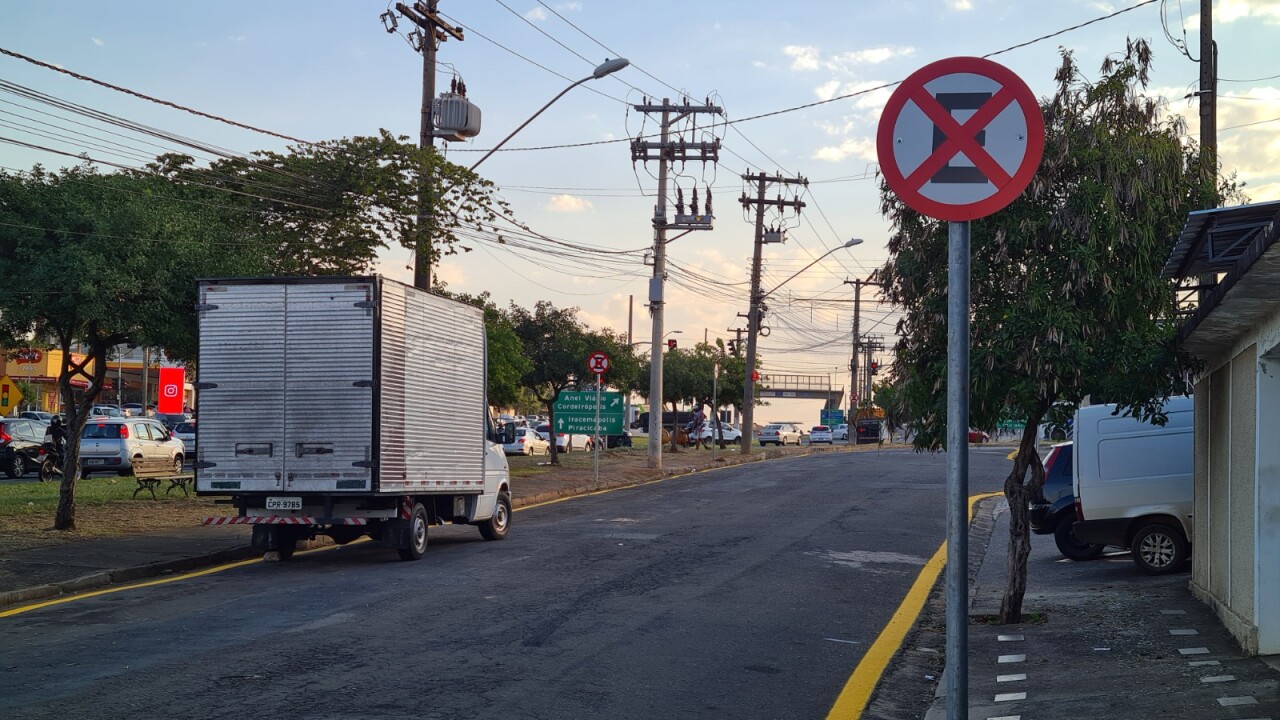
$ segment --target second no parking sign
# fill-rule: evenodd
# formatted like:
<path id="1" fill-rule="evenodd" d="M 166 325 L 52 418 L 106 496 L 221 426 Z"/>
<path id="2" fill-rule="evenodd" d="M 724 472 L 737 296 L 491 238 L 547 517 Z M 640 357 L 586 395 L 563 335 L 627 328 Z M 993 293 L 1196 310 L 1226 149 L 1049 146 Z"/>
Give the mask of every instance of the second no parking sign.
<path id="1" fill-rule="evenodd" d="M 995 212 L 1011 203 L 1025 188 L 1036 172 L 1044 147 L 1044 124 L 1039 104 L 1029 87 L 1013 72 L 994 62 L 976 57 L 957 57 L 934 62 L 912 73 L 892 94 L 881 116 L 877 137 L 877 157 L 888 186 L 910 207 L 930 217 L 951 221 L 973 220 Z"/>

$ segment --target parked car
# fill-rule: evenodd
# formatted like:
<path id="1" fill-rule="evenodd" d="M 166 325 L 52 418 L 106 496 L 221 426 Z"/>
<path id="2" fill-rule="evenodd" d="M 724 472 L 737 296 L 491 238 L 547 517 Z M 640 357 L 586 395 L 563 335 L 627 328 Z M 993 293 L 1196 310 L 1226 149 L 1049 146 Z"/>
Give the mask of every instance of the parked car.
<path id="1" fill-rule="evenodd" d="M 173 428 L 172 432 L 174 436 L 183 442 L 185 457 L 189 459 L 196 457 L 196 420 L 189 420 L 178 424 Z"/>
<path id="2" fill-rule="evenodd" d="M 47 424 L 52 420 L 53 414 L 48 412 L 31 410 L 19 412 L 18 417 L 37 421 L 42 423 Z"/>
<path id="3" fill-rule="evenodd" d="M 828 426 L 824 425 L 818 425 L 812 427 L 809 433 L 809 441 L 810 445 L 826 443 L 827 445 L 833 444 L 834 436 L 832 429 Z"/>
<path id="4" fill-rule="evenodd" d="M 121 475 L 130 475 L 137 469 L 182 471 L 185 455 L 185 448 L 182 442 L 160 423 L 150 418 L 103 418 L 87 422 L 82 432 L 80 455 L 82 477 L 88 477 L 92 472 L 113 471 Z"/>
<path id="5" fill-rule="evenodd" d="M 134 417 L 141 417 L 146 414 L 144 406 L 140 403 L 124 403 L 120 408 L 127 416 Z"/>
<path id="6" fill-rule="evenodd" d="M 90 410 L 89 414 L 91 418 L 121 418 L 126 416 L 120 408 L 110 405 L 95 405 Z"/>
<path id="7" fill-rule="evenodd" d="M 849 441 L 849 428 L 848 424 L 839 424 L 833 428 L 832 433 L 835 440 Z"/>
<path id="8" fill-rule="evenodd" d="M 796 423 L 771 423 L 763 428 L 759 434 L 759 442 L 760 446 L 773 445 L 783 446 L 789 444 L 800 445 L 804 436 L 803 432 Z"/>
<path id="9" fill-rule="evenodd" d="M 1080 542 L 1129 548 L 1135 565 L 1148 574 L 1167 574 L 1181 569 L 1188 557 L 1192 534 L 1193 488 L 1193 400 L 1189 397 L 1173 397 L 1165 404 L 1166 424 L 1161 426 L 1114 414 L 1116 405 L 1098 405 L 1079 408 L 1075 417 L 1073 471 L 1078 520 L 1072 527 Z"/>
<path id="10" fill-rule="evenodd" d="M 549 442 L 532 429 L 528 428 L 517 428 L 514 441 L 503 445 L 504 452 L 508 455 L 544 455 L 549 454 L 550 450 Z"/>
<path id="11" fill-rule="evenodd" d="M 708 440 L 714 442 L 718 441 L 721 432 L 723 432 L 723 437 L 725 442 L 739 442 L 741 438 L 742 434 L 740 430 L 734 426 L 728 423 L 721 423 L 718 430 L 715 419 L 705 423 L 699 436 L 699 440 Z"/>
<path id="12" fill-rule="evenodd" d="M 1075 497 L 1073 483 L 1073 443 L 1069 442 L 1053 446 L 1044 460 L 1045 477 L 1041 499 L 1033 499 L 1029 504 L 1031 530 L 1037 534 L 1052 534 L 1059 550 L 1064 557 L 1079 561 L 1095 559 L 1103 553 L 1106 546 L 1082 542 L 1075 535 L 1073 526 L 1076 521 Z"/>
<path id="13" fill-rule="evenodd" d="M 0 418 L 0 469 L 10 478 L 18 478 L 39 467 L 43 458 L 43 440 L 45 425 L 29 418 Z"/>
<path id="14" fill-rule="evenodd" d="M 970 428 L 968 431 L 968 442 L 972 444 L 980 444 L 990 440 L 989 434 L 978 429 Z"/>
<path id="15" fill-rule="evenodd" d="M 570 452 L 574 449 L 589 449 L 593 446 L 591 436 L 584 434 L 577 434 L 555 433 L 555 440 L 558 452 Z M 543 440 L 550 442 L 551 434 L 549 425 L 544 423 L 536 427 L 536 432 Z"/>
<path id="16" fill-rule="evenodd" d="M 159 422 L 167 429 L 171 431 L 180 423 L 188 421 L 192 419 L 192 415 L 188 413 L 179 413 L 161 414 L 157 413 L 153 419 Z"/>
<path id="17" fill-rule="evenodd" d="M 881 420 L 873 418 L 869 418 L 856 421 L 855 428 L 855 444 L 881 443 L 885 440 L 884 433 L 884 425 Z"/>

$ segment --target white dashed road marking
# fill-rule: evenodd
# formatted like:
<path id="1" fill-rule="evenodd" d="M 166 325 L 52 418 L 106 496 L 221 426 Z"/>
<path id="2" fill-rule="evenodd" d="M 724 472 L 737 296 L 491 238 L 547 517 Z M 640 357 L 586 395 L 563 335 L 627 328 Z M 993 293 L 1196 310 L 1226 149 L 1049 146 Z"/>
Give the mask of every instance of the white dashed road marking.
<path id="1" fill-rule="evenodd" d="M 1252 696 L 1238 696 L 1236 697 L 1224 697 L 1218 699 L 1219 704 L 1225 707 L 1249 705 L 1257 704 L 1257 700 Z"/>
<path id="2" fill-rule="evenodd" d="M 1205 647 L 1193 647 L 1189 648 L 1180 648 L 1179 653 L 1185 656 L 1190 655 L 1209 654 L 1210 651 Z"/>
<path id="3" fill-rule="evenodd" d="M 1017 674 L 1004 674 L 996 676 L 997 682 L 1006 682 L 1025 681 L 1027 678 L 1027 674 L 1023 673 Z"/>
<path id="4" fill-rule="evenodd" d="M 1199 635 L 1198 630 L 1194 629 L 1187 628 L 1183 629 L 1170 629 L 1168 634 L 1175 636 L 1190 636 Z"/>
<path id="5" fill-rule="evenodd" d="M 1009 693 L 997 694 L 994 698 L 994 702 L 1008 702 L 1020 700 L 1025 700 L 1027 696 L 1027 692 L 1018 692 L 1014 693 Z"/>
<path id="6" fill-rule="evenodd" d="M 1013 654 L 1009 655 L 1002 655 L 998 657 L 998 663 L 1004 664 L 1005 663 L 1016 663 L 1025 662 L 1026 658 L 1026 654 Z"/>

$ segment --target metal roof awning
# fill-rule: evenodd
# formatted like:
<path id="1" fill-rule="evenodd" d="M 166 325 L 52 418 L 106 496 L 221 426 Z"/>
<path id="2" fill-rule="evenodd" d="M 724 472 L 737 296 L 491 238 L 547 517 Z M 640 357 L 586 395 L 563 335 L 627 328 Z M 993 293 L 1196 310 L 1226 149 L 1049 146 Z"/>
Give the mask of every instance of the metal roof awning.
<path id="1" fill-rule="evenodd" d="M 1259 236 L 1273 234 L 1275 225 L 1280 221 L 1280 200 L 1255 204 L 1203 210 L 1191 212 L 1160 275 L 1165 278 L 1186 278 L 1232 270 L 1237 262 Z"/>
<path id="2" fill-rule="evenodd" d="M 1228 348 L 1270 314 L 1280 303 L 1280 219 L 1280 201 L 1246 206 L 1200 211 L 1191 214 L 1163 272 L 1163 277 L 1183 279 L 1206 273 L 1226 273 L 1208 293 L 1190 319 L 1180 328 L 1176 340 L 1180 348 L 1204 360 Z"/>

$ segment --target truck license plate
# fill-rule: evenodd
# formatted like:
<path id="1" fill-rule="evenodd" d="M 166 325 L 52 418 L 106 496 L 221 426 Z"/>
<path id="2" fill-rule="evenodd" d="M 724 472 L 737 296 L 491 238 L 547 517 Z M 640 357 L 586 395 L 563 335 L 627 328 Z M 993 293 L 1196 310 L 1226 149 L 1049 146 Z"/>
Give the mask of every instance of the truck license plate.
<path id="1" fill-rule="evenodd" d="M 302 501 L 301 497 L 268 497 L 266 501 L 266 509 L 271 510 L 302 510 Z"/>

